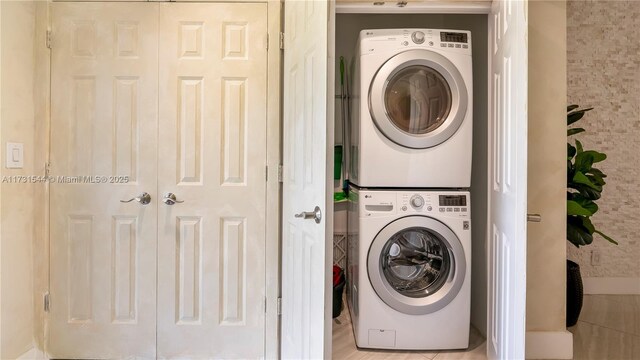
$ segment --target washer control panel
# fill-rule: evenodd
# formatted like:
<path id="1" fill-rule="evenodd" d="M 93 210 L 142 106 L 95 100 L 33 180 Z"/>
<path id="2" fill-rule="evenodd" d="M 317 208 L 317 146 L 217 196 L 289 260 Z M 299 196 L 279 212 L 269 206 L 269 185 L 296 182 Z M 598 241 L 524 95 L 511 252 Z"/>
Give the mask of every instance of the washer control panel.
<path id="1" fill-rule="evenodd" d="M 462 217 L 470 217 L 469 192 L 415 192 L 405 191 L 397 193 L 398 213 L 404 213 L 408 214 L 419 213 L 429 213 L 449 216 Z"/>
<path id="2" fill-rule="evenodd" d="M 365 218 L 386 217 L 394 215 L 430 214 L 434 216 L 446 216 L 453 217 L 470 218 L 470 194 L 466 191 L 415 191 L 407 190 L 399 191 L 377 190 L 361 190 L 353 195 L 360 207 L 360 216 Z"/>

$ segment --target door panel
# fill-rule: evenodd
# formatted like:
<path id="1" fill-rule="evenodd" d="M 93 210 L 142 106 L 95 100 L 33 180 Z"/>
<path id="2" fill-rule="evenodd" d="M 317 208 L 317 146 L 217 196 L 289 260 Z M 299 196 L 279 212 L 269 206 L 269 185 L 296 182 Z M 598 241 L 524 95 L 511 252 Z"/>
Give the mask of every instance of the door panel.
<path id="1" fill-rule="evenodd" d="M 160 3 L 160 101 L 158 186 L 160 197 L 169 192 L 174 193 L 180 203 L 169 205 L 159 201 L 158 286 L 158 356 L 162 358 L 177 357 L 212 358 L 256 358 L 264 356 L 265 290 L 266 128 L 267 4 L 186 4 Z"/>
<path id="2" fill-rule="evenodd" d="M 527 163 L 527 23 L 526 15 L 527 2 L 513 0 L 495 1 L 489 20 L 491 52 L 491 68 L 490 89 L 492 97 L 489 132 L 489 230 L 488 257 L 489 270 L 487 355 L 491 359 L 524 359 L 526 280 L 526 239 Z"/>
<path id="3" fill-rule="evenodd" d="M 51 305 L 47 349 L 50 356 L 56 358 L 98 358 L 155 357 L 155 334 L 157 209 L 155 192 L 157 135 L 157 120 L 158 6 L 154 4 L 129 3 L 111 4 L 52 3 L 52 32 L 55 42 L 52 51 L 51 134 L 51 176 L 63 176 L 76 183 L 53 183 L 50 187 L 50 238 L 51 274 L 50 283 Z M 143 192 L 150 192 L 152 203 L 145 206 L 135 201 L 123 204 L 119 200 L 132 198 Z M 129 176 L 128 183 L 112 183 L 119 180 L 100 177 Z M 70 178 L 74 176 L 95 178 Z"/>
<path id="4" fill-rule="evenodd" d="M 334 131 L 327 120 L 327 102 L 328 80 L 331 76 L 328 72 L 328 3 L 324 1 L 292 1 L 285 1 L 284 103 L 284 115 L 283 134 L 284 142 L 283 210 L 282 301 L 282 331 L 281 335 L 282 355 L 283 359 L 317 359 L 331 357 L 325 351 L 325 341 L 331 341 L 325 334 L 325 314 L 328 308 L 325 298 L 329 289 L 326 276 L 328 269 L 325 264 L 326 252 L 326 217 L 330 217 L 332 209 L 326 209 L 327 189 L 327 131 Z M 297 218 L 293 216 L 303 211 L 312 212 L 317 205 L 324 218 L 318 224 L 312 219 Z"/>

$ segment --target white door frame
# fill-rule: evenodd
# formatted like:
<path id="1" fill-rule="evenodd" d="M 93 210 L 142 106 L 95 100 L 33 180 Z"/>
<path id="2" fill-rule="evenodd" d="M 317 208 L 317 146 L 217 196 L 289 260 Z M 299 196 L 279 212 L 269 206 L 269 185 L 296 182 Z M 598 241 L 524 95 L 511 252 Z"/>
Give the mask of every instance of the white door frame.
<path id="1" fill-rule="evenodd" d="M 280 294 L 281 196 L 281 185 L 279 181 L 279 169 L 282 162 L 281 101 L 282 82 L 281 77 L 282 51 L 279 46 L 279 38 L 283 23 L 282 18 L 282 6 L 280 1 L 267 0 L 267 29 L 269 46 L 267 52 L 267 161 L 266 175 L 268 180 L 266 186 L 266 228 L 265 239 L 266 243 L 265 262 L 266 291 L 265 298 L 265 359 L 275 359 L 279 357 L 279 321 L 278 308 Z M 36 105 L 44 109 L 43 124 L 36 128 L 36 138 L 42 141 L 42 157 L 45 161 L 41 168 L 41 175 L 48 175 L 48 165 L 50 157 L 51 116 L 50 112 L 51 94 L 51 51 L 43 44 L 37 43 L 36 71 L 47 83 L 38 85 L 39 96 Z M 50 245 L 50 226 L 49 222 L 50 202 L 50 189 L 46 183 L 41 192 L 35 195 L 42 195 L 38 203 L 45 208 L 39 213 L 43 216 L 36 221 L 42 225 L 40 234 L 43 239 L 43 247 L 37 250 L 36 259 L 45 261 L 38 273 L 33 275 L 46 279 L 39 288 L 37 282 L 34 286 L 34 299 L 44 299 L 49 293 L 50 263 L 49 251 Z M 42 329 L 35 334 L 36 346 L 46 352 L 46 338 L 49 332 L 49 314 L 37 304 L 38 313 L 42 314 Z M 46 20 L 46 26 L 36 25 L 36 29 L 51 29 L 51 2 L 83 2 L 100 1 L 109 2 L 106 0 L 51 0 L 40 15 Z M 37 34 L 37 39 L 45 39 L 45 34 Z M 197 2 L 221 2 L 217 1 L 201 0 Z M 110 0 L 136 2 L 135 0 Z"/>

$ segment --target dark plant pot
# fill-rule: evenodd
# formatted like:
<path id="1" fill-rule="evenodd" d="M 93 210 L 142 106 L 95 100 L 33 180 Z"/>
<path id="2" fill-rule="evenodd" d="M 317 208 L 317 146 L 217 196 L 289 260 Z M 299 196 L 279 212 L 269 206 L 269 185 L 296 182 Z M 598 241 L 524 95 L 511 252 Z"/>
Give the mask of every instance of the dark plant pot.
<path id="1" fill-rule="evenodd" d="M 580 268 L 578 264 L 570 260 L 567 260 L 567 272 L 566 313 L 566 326 L 569 327 L 576 325 L 583 305 L 583 285 L 580 272 Z"/>
<path id="2" fill-rule="evenodd" d="M 333 318 L 337 318 L 340 314 L 342 310 L 342 296 L 344 288 L 346 282 L 343 275 L 339 284 L 333 287 L 333 297 L 332 316 Z"/>

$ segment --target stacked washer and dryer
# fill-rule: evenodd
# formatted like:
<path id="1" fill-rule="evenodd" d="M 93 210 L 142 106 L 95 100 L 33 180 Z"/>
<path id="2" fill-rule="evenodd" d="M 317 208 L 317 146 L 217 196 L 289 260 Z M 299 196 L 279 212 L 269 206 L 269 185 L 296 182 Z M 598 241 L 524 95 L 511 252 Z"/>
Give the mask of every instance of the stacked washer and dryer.
<path id="1" fill-rule="evenodd" d="M 472 148 L 472 80 L 471 35 L 468 31 L 423 29 L 361 30 L 356 50 L 352 100 L 352 118 L 348 143 L 349 195 L 348 227 L 349 243 L 347 271 L 347 298 L 357 346 L 367 348 L 429 350 L 467 348 L 469 343 L 471 262 L 470 195 Z"/>

